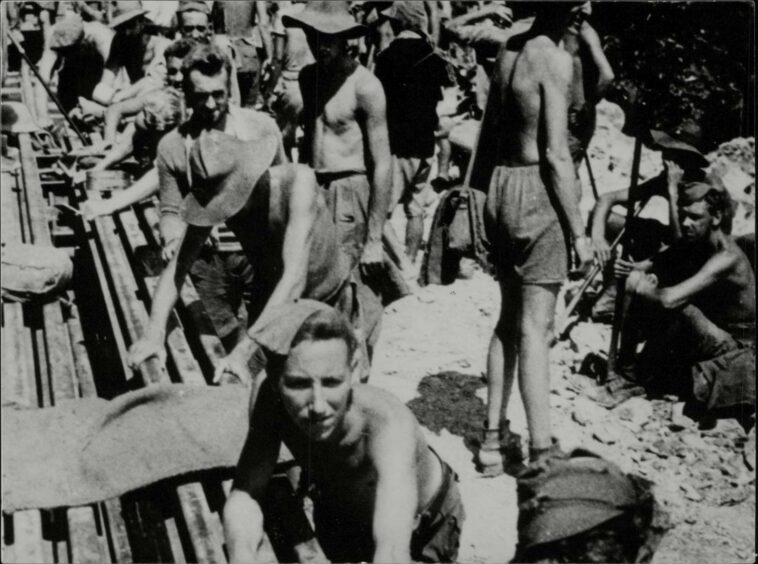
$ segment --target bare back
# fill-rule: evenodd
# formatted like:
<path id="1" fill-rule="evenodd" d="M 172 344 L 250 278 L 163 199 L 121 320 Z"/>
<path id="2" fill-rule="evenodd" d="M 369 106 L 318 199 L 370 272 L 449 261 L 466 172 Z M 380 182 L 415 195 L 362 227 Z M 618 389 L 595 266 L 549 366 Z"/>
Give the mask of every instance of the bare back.
<path id="1" fill-rule="evenodd" d="M 554 81 L 553 73 L 556 67 L 563 68 L 568 64 L 570 76 L 571 56 L 544 35 L 531 36 L 528 32 L 511 38 L 499 54 L 493 78 L 493 88 L 501 109 L 496 115 L 498 129 L 501 133 L 498 137 L 498 160 L 509 166 L 519 166 L 537 164 L 544 159 L 548 144 L 546 138 L 546 104 L 547 94 Z M 567 105 L 569 99 L 564 95 L 563 106 Z"/>

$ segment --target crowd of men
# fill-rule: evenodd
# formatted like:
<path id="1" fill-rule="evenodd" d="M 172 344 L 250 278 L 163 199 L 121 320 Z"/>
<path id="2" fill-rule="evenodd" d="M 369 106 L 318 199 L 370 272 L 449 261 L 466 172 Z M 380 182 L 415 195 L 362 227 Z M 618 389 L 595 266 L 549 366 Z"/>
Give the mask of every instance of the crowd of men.
<path id="1" fill-rule="evenodd" d="M 518 561 L 636 561 L 652 554 L 655 505 L 645 485 L 588 452 L 563 453 L 551 432 L 549 354 L 557 296 L 571 269 L 585 270 L 596 260 L 606 272 L 606 293 L 624 287 L 623 328 L 615 370 L 594 398 L 607 407 L 644 393 L 675 393 L 696 403 L 705 419 L 755 402 L 755 280 L 752 266 L 730 233 L 733 207 L 727 190 L 707 169 L 694 121 L 674 131 L 643 131 L 645 144 L 662 152 L 664 172 L 639 186 L 599 197 L 588 226 L 580 212 L 578 171 L 595 127 L 595 107 L 615 76 L 590 21 L 590 2 L 541 2 L 512 9 L 503 2 L 201 2 L 5 2 L 13 32 L 31 48 L 37 30 L 44 39 L 37 47 L 40 80 L 55 82 L 62 108 L 84 126 L 102 122 L 104 143 L 88 149 L 96 171 L 136 158 L 140 179 L 111 198 L 82 203 L 85 220 L 108 214 L 157 194 L 164 268 L 153 297 L 149 327 L 128 353 L 132 367 L 165 352 L 165 324 L 189 274 L 228 353 L 216 366 L 215 381 L 239 380 L 254 387 L 249 433 L 223 514 L 230 561 L 254 562 L 263 534 L 262 500 L 283 442 L 303 468 L 300 484 L 314 500 L 316 536 L 330 561 L 456 561 L 465 512 L 455 473 L 427 443 L 412 412 L 390 393 L 367 384 L 384 304 L 414 291 L 419 253 L 423 253 L 424 221 L 438 189 L 482 178 L 487 195 L 483 219 L 502 300 L 487 359 L 488 403 L 476 464 L 488 476 L 518 466 L 520 503 Z M 450 132 L 465 116 L 482 118 L 472 173 L 463 162 L 455 179 L 450 163 Z M 653 194 L 668 199 L 669 223 L 655 225 L 630 213 L 626 226 L 611 207 L 631 201 L 643 206 Z M 521 438 L 510 430 L 507 409 L 514 380 L 518 380 L 529 432 L 528 458 L 523 460 Z M 38 80 L 35 98 L 39 125 L 49 127 L 47 92 Z M 238 239 L 238 252 L 219 251 L 216 234 L 223 223 Z M 387 218 L 401 205 L 407 224 L 403 245 Z M 621 228 L 629 232 L 623 257 L 610 245 Z M 454 110 L 446 110 L 444 100 L 449 92 L 462 92 Z"/>

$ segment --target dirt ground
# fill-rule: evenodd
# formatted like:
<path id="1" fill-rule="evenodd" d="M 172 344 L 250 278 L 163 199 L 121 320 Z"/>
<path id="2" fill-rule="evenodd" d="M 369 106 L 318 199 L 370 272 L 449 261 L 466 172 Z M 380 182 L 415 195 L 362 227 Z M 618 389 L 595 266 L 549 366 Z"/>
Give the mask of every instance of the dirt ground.
<path id="1" fill-rule="evenodd" d="M 674 397 L 651 401 L 636 398 L 609 412 L 588 399 L 583 391 L 593 385 L 591 379 L 576 372 L 588 353 L 607 349 L 610 326 L 582 323 L 573 328 L 569 339 L 558 344 L 551 352 L 552 427 L 564 450 L 584 447 L 653 482 L 655 496 L 668 513 L 673 527 L 664 537 L 653 562 L 710 564 L 755 561 L 755 430 L 748 438 L 735 420 L 721 420 L 715 429 L 701 432 L 692 420 L 681 414 L 681 406 Z M 430 286 L 387 307 L 383 321 L 382 334 L 374 360 L 371 383 L 393 392 L 409 405 L 423 425 L 429 442 L 458 473 L 467 515 L 459 557 L 462 562 L 508 562 L 515 552 L 517 511 L 515 479 L 506 475 L 486 479 L 473 466 L 474 441 L 481 429 L 485 414 L 486 389 L 484 378 L 488 343 L 498 315 L 500 296 L 495 280 L 478 270 L 471 279 L 460 279 L 450 286 Z M 589 151 L 600 193 L 628 186 L 634 141 L 620 133 L 624 115 L 618 107 L 604 102 L 600 107 L 597 132 Z M 709 157 L 721 168 L 730 192 L 741 201 L 741 213 L 734 229 L 740 233 L 750 230 L 754 220 L 754 141 L 737 139 Z M 527 439 L 525 418 L 517 388 L 508 407 L 513 429 Z M 642 156 L 641 181 L 661 171 L 660 155 L 645 149 Z M 585 166 L 580 173 L 584 189 L 582 208 L 586 215 L 594 202 Z M 665 202 L 651 205 L 645 215 L 665 217 Z M 402 220 L 393 222 L 402 233 Z"/>

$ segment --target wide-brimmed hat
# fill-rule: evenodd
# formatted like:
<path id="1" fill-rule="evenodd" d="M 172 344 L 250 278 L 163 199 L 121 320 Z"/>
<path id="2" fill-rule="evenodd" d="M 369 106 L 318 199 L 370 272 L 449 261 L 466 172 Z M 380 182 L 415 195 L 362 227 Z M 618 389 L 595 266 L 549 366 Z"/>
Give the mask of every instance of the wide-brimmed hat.
<path id="1" fill-rule="evenodd" d="M 176 11 L 179 13 L 193 11 L 195 11 L 210 15 L 211 11 L 208 6 L 204 1 L 196 0 L 180 0 Z"/>
<path id="2" fill-rule="evenodd" d="M 137 1 L 122 0 L 116 3 L 116 8 L 115 15 L 112 19 L 109 24 L 111 28 L 115 29 L 121 26 L 125 23 L 139 17 L 143 16 L 149 12 L 142 8 L 141 2 Z"/>
<path id="3" fill-rule="evenodd" d="M 242 141 L 219 131 L 212 130 L 202 132 L 190 149 L 188 166 L 191 180 L 190 192 L 183 201 L 181 207 L 182 217 L 188 224 L 198 226 L 213 226 L 224 222 L 242 209 L 260 178 L 270 166 L 277 152 L 277 141 L 271 130 L 261 130 L 258 137 L 251 140 Z"/>
<path id="4" fill-rule="evenodd" d="M 347 1 L 319 1 L 310 1 L 303 10 L 297 14 L 282 16 L 282 22 L 285 27 L 296 27 L 316 30 L 320 33 L 331 35 L 341 35 L 347 38 L 355 38 L 366 34 L 367 30 L 366 26 L 359 24 L 350 13 Z"/>
<path id="5" fill-rule="evenodd" d="M 84 37 L 84 27 L 82 18 L 78 15 L 69 12 L 61 19 L 54 24 L 52 30 L 49 41 L 49 47 L 54 50 L 67 48 L 77 44 Z"/>
<path id="6" fill-rule="evenodd" d="M 425 34 L 427 34 L 429 22 L 425 7 L 423 2 L 404 0 L 395 0 L 391 6 L 381 12 L 380 16 L 399 22 L 404 28 L 409 29 Z"/>
<path id="7" fill-rule="evenodd" d="M 683 123 L 676 127 L 666 130 L 650 130 L 650 136 L 652 140 L 652 148 L 659 150 L 676 150 L 690 153 L 700 161 L 701 169 L 706 167 L 710 164 L 698 148 L 701 142 L 701 129 L 696 123 L 690 120 L 685 120 Z"/>
<path id="8" fill-rule="evenodd" d="M 533 546 L 549 543 L 587 531 L 636 507 L 639 502 L 634 483 L 615 465 L 586 451 L 575 451 L 568 459 L 555 462 L 548 467 L 530 471 L 519 477 L 518 484 L 519 515 L 518 520 L 519 550 L 523 551 Z"/>

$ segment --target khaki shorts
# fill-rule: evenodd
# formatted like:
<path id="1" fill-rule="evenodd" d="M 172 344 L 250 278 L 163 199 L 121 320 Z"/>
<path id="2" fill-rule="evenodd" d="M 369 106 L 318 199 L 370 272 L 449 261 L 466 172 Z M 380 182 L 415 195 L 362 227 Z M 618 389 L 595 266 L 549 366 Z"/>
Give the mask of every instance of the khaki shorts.
<path id="1" fill-rule="evenodd" d="M 411 218 L 424 215 L 424 194 L 429 188 L 428 180 L 431 172 L 431 159 L 411 157 L 401 157 L 393 156 L 393 207 L 399 203 L 403 205 L 406 217 Z"/>
<path id="2" fill-rule="evenodd" d="M 504 275 L 515 274 L 526 284 L 560 284 L 567 278 L 569 257 L 568 240 L 561 225 L 549 191 L 542 179 L 539 165 L 519 167 L 498 166 L 494 169 L 485 206 L 484 218 L 486 233 L 492 247 L 492 259 L 499 272 Z"/>

